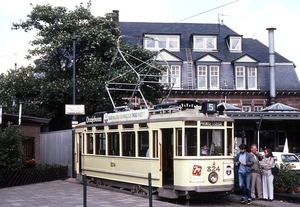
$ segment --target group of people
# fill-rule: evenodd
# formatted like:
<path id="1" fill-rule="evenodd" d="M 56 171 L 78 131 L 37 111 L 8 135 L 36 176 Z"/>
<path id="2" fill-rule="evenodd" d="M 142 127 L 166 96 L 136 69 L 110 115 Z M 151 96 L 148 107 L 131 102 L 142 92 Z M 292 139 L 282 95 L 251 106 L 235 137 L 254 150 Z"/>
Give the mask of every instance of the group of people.
<path id="1" fill-rule="evenodd" d="M 273 181 L 274 177 L 272 174 L 271 170 L 275 165 L 275 161 L 271 149 L 267 148 L 264 151 L 264 156 L 261 155 L 257 149 L 257 144 L 252 144 L 250 148 L 250 152 L 247 152 L 247 146 L 243 143 L 239 146 L 240 152 L 236 156 L 234 161 L 238 171 L 238 176 L 239 186 L 241 190 L 241 203 L 246 203 L 250 205 L 252 201 L 256 199 L 260 200 L 273 201 L 274 195 L 274 190 Z"/>

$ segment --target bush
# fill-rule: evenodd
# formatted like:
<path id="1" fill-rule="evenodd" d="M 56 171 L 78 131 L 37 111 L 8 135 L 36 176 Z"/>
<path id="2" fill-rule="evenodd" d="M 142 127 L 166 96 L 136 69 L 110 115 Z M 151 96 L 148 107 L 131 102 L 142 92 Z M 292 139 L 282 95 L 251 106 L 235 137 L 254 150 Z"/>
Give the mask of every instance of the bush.
<path id="1" fill-rule="evenodd" d="M 274 176 L 274 187 L 275 191 L 285 192 L 289 192 L 292 189 L 296 189 L 299 185 L 299 176 L 300 176 L 298 172 L 289 168 L 288 166 L 281 166 L 281 169 L 280 169 L 278 174 Z"/>
<path id="2" fill-rule="evenodd" d="M 11 169 L 13 170 L 22 168 L 23 164 L 24 153 L 22 147 L 21 143 L 26 139 L 26 137 L 23 132 L 17 127 L 19 126 L 13 126 L 12 123 L 8 122 L 8 126 L 4 129 L 0 129 L 0 169 Z"/>

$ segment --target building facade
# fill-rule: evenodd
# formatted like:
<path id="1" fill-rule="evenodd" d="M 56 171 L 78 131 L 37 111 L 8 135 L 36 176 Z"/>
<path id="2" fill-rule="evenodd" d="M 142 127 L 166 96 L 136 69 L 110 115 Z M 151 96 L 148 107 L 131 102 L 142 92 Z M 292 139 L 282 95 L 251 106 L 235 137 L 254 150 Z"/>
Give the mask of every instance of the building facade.
<path id="1" fill-rule="evenodd" d="M 211 101 L 217 102 L 228 116 L 235 117 L 235 136 L 238 143 L 244 142 L 249 145 L 253 143 L 259 144 L 260 148 L 270 147 L 274 151 L 281 151 L 287 137 L 291 151 L 299 151 L 300 143 L 298 138 L 300 121 L 300 85 L 294 63 L 278 53 L 274 51 L 274 40 L 275 28 L 267 28 L 266 33 L 269 37 L 270 46 L 266 46 L 256 39 L 245 38 L 227 26 L 222 24 L 173 23 L 131 22 L 118 22 L 121 32 L 126 42 L 133 45 L 138 45 L 150 51 L 157 52 L 156 60 L 167 68 L 161 79 L 161 83 L 168 84 L 173 86 L 168 98 L 168 102 L 186 100 L 193 100 L 198 102 Z"/>
<path id="2" fill-rule="evenodd" d="M 35 159 L 37 163 L 40 163 L 40 136 L 41 132 L 45 132 L 49 131 L 49 123 L 50 119 L 42 118 L 38 117 L 24 116 L 19 117 L 18 115 L 11 114 L 7 114 L 3 113 L 1 119 L 1 128 L 5 128 L 9 122 L 19 127 L 19 129 L 23 131 L 25 136 L 26 136 L 26 140 L 22 143 L 24 150 L 24 159 L 27 160 L 31 159 Z"/>

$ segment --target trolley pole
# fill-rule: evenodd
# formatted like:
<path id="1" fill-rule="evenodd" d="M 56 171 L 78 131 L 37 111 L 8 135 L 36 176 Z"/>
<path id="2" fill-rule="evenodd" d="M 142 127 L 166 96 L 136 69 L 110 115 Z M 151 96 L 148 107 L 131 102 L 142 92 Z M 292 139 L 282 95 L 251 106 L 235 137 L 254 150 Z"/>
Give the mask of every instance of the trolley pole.
<path id="1" fill-rule="evenodd" d="M 86 174 L 84 174 L 84 178 L 83 193 L 83 207 L 87 207 L 87 185 Z"/>
<path id="2" fill-rule="evenodd" d="M 149 207 L 152 207 L 152 182 L 151 173 L 148 173 L 148 179 L 149 193 L 148 192 L 149 196 Z"/>

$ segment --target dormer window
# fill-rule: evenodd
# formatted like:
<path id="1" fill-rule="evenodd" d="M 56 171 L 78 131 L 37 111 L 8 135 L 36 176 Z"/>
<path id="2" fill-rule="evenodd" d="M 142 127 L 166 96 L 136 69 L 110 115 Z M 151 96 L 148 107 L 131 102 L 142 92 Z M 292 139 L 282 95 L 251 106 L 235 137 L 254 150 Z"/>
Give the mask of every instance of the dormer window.
<path id="1" fill-rule="evenodd" d="M 193 36 L 193 48 L 194 50 L 203 51 L 216 51 L 217 49 L 217 37 L 215 36 L 204 36 L 197 35 Z"/>
<path id="2" fill-rule="evenodd" d="M 227 45 L 230 51 L 233 52 L 241 52 L 242 50 L 242 37 L 240 36 L 230 36 L 226 38 Z"/>
<path id="3" fill-rule="evenodd" d="M 156 51 L 163 49 L 165 49 L 171 51 L 179 51 L 180 47 L 180 36 L 178 35 L 145 35 L 143 45 L 144 43 L 144 48 L 149 50 Z"/>

